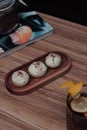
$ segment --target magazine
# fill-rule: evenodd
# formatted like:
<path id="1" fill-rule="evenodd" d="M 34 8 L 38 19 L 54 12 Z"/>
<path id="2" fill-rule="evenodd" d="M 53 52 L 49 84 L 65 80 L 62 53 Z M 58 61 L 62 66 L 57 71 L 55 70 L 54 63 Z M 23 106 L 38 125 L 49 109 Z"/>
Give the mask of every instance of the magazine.
<path id="1" fill-rule="evenodd" d="M 18 21 L 20 21 L 17 26 L 14 32 L 11 33 L 5 36 L 0 36 L 0 58 L 1 58 L 9 54 L 25 47 L 31 44 L 36 42 L 37 41 L 50 35 L 53 34 L 54 30 L 54 29 L 51 25 L 38 15 L 36 11 L 29 11 L 27 12 L 23 12 L 19 13 L 18 17 L 19 17 L 20 20 Z M 23 41 L 20 41 L 20 43 L 17 42 L 18 38 L 15 33 L 15 32 L 17 33 L 21 31 L 19 30 L 24 30 L 24 26 L 25 28 L 25 32 L 28 28 L 25 27 L 29 27 L 32 31 L 30 38 L 29 36 L 27 42 L 26 39 L 23 43 Z M 27 39 L 27 35 L 25 36 Z M 23 40 L 24 40 L 23 36 L 22 39 Z"/>

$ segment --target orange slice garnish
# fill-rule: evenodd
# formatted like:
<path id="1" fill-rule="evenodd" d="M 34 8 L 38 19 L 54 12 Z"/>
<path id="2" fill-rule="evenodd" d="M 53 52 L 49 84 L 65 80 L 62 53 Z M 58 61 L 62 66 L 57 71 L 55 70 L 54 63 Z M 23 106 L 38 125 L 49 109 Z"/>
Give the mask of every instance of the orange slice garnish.
<path id="1" fill-rule="evenodd" d="M 59 87 L 63 88 L 71 88 L 76 85 L 75 84 L 71 79 L 70 81 L 68 81 L 64 83 Z"/>
<path id="2" fill-rule="evenodd" d="M 80 82 L 76 84 L 72 87 L 68 89 L 68 93 L 73 97 L 75 97 L 77 94 L 81 92 L 83 86 L 83 82 Z"/>

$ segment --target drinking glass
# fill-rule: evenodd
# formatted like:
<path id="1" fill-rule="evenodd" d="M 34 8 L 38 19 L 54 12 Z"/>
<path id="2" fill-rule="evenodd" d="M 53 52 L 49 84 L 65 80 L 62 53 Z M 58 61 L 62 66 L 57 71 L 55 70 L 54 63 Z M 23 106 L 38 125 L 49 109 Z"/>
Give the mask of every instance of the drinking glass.
<path id="1" fill-rule="evenodd" d="M 71 109 L 70 104 L 71 99 L 72 99 L 70 95 L 68 94 L 66 102 L 66 116 L 67 130 L 87 130 L 87 117 L 83 116 L 83 114 L 81 113 L 76 112 Z M 82 96 L 86 96 L 87 98 L 87 86 L 85 86 L 84 85 L 83 90 L 81 94 Z"/>

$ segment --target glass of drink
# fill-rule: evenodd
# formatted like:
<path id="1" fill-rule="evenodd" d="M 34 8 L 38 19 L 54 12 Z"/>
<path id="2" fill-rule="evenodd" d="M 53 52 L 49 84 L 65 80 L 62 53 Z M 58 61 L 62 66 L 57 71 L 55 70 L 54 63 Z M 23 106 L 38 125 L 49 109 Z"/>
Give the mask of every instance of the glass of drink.
<path id="1" fill-rule="evenodd" d="M 66 108 L 66 116 L 67 126 L 67 130 L 87 130 L 87 86 L 83 86 L 82 90 L 78 98 L 74 99 L 72 97 L 69 93 L 67 97 L 67 98 L 66 102 L 67 100 L 66 105 L 67 103 Z"/>

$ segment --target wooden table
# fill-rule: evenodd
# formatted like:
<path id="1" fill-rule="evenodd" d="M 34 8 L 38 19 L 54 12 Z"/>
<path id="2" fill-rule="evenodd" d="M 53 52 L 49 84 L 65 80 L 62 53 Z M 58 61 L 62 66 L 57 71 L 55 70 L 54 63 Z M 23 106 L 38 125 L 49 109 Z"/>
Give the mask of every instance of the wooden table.
<path id="1" fill-rule="evenodd" d="M 59 87 L 63 82 L 73 79 L 75 81 L 83 81 L 86 85 L 87 83 L 87 27 L 57 18 L 43 14 L 40 13 L 41 17 L 45 19 L 53 26 L 55 30 L 54 34 L 21 50 L 11 54 L 1 59 L 0 60 L 0 130 L 66 130 L 66 98 L 67 92 Z M 61 77 L 55 80 L 35 91 L 27 95 L 23 96 L 19 96 L 13 95 L 7 91 L 7 90 L 5 86 L 5 77 L 8 72 L 16 67 L 21 65 L 31 60 L 32 59 L 37 57 L 47 52 L 54 50 L 61 51 L 63 52 L 70 56 L 72 60 L 72 67 L 70 71 Z"/>

